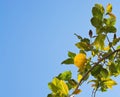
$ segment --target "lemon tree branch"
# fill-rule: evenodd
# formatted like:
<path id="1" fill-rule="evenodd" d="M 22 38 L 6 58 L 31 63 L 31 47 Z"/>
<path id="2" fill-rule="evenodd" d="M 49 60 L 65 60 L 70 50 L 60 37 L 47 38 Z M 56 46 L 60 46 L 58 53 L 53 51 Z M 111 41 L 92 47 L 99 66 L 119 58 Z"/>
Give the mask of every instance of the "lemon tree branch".
<path id="1" fill-rule="evenodd" d="M 81 86 L 81 84 L 82 84 L 84 80 L 91 71 L 100 63 L 104 60 L 109 57 L 115 53 L 120 52 L 120 49 L 116 50 L 115 50 L 104 57 L 102 58 L 97 62 L 95 62 L 93 67 L 90 67 L 92 68 L 88 70 L 79 82 L 77 86 L 73 92 L 72 93 L 73 96 L 74 92 L 78 90 L 79 86 Z"/>

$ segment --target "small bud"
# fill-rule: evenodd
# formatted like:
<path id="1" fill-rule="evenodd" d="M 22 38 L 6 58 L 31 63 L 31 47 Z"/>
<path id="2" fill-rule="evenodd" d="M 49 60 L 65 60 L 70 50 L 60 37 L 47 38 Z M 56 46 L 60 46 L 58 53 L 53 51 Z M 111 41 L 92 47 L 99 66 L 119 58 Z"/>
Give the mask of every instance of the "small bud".
<path id="1" fill-rule="evenodd" d="M 91 39 L 93 34 L 92 30 L 89 30 L 89 35 Z"/>

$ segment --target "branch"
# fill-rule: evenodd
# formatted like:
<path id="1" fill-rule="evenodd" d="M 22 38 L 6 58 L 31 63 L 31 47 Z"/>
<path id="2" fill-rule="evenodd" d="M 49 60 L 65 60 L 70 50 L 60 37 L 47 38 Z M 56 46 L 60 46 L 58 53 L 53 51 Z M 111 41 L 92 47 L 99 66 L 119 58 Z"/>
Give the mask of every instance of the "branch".
<path id="1" fill-rule="evenodd" d="M 95 66 L 91 67 L 92 68 L 88 70 L 79 82 L 77 86 L 73 92 L 72 91 L 72 96 L 76 90 L 77 91 L 79 87 L 82 83 L 88 74 L 101 62 L 105 59 L 109 57 L 113 54 L 120 51 L 120 49 L 116 50 L 115 50 L 104 57 L 99 60 L 98 62 L 94 63 L 94 65 Z"/>

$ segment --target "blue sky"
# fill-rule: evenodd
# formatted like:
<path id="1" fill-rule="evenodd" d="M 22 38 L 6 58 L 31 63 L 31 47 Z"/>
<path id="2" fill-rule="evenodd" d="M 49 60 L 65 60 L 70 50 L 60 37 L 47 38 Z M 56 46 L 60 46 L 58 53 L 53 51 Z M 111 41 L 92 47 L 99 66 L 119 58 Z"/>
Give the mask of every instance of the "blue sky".
<path id="1" fill-rule="evenodd" d="M 113 11 L 117 17 L 117 23 L 116 25 L 118 29 L 117 35 L 120 35 L 120 31 L 119 33 L 120 27 L 120 1 L 116 0 L 1 0 L 0 3 L 0 14 L 1 12 L 0 19 L 0 59 L 0 97 L 46 97 L 50 91 L 47 86 L 48 82 L 52 80 L 52 78 L 61 72 L 67 70 L 71 70 L 76 73 L 77 69 L 73 66 L 67 66 L 59 64 L 67 57 L 67 51 L 72 51 L 78 53 L 78 49 L 73 44 L 78 41 L 74 34 L 75 33 L 88 37 L 88 33 L 89 29 L 94 29 L 90 23 L 91 13 L 91 9 L 95 3 L 102 3 L 105 7 L 108 3 L 112 3 L 113 7 Z M 110 90 L 106 93 L 98 93 L 96 97 L 102 97 L 100 96 L 108 97 L 113 96 L 120 97 L 119 91 L 120 89 L 120 82 L 119 78 L 117 78 L 119 85 Z M 90 97 L 92 89 L 91 89 L 90 85 L 82 85 L 83 92 L 81 93 L 81 97 Z"/>

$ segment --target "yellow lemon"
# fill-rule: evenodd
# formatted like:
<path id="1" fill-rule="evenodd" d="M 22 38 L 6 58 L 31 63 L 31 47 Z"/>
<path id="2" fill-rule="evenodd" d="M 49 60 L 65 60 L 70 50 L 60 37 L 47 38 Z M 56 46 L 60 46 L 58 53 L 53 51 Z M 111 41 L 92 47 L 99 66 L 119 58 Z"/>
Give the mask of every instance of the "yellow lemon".
<path id="1" fill-rule="evenodd" d="M 87 61 L 86 55 L 82 53 L 77 54 L 74 58 L 74 65 L 78 67 L 80 70 L 84 69 L 85 64 Z"/>

